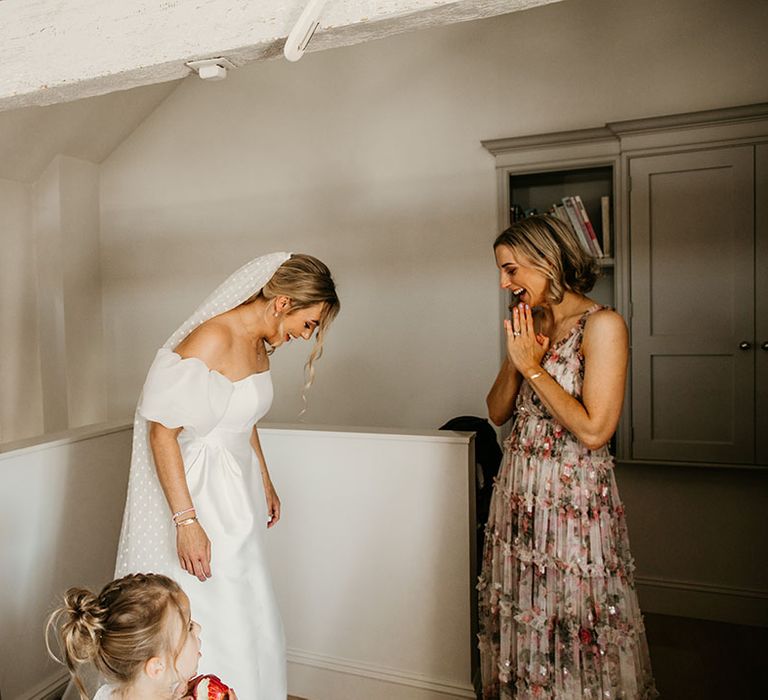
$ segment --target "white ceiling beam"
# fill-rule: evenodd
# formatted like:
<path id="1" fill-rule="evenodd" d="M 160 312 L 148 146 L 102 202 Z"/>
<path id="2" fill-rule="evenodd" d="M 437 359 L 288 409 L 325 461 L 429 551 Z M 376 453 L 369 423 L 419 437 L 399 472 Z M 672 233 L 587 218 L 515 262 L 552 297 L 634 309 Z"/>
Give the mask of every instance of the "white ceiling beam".
<path id="1" fill-rule="evenodd" d="M 0 110 L 62 102 L 178 79 L 190 74 L 186 61 L 225 56 L 236 66 L 279 56 L 288 34 L 304 8 L 303 0 L 42 0 L 0 0 Z M 561 0 L 329 0 L 320 17 L 320 27 L 307 50 L 314 51 L 362 42 L 402 32 L 514 12 Z"/>

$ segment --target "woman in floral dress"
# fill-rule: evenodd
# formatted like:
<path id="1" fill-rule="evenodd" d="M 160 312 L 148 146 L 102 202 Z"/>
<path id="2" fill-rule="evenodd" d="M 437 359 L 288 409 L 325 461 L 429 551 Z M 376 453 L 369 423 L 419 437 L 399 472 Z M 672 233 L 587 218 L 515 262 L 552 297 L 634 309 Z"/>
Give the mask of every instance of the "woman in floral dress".
<path id="1" fill-rule="evenodd" d="M 497 237 L 494 247 L 502 287 L 517 296 L 510 320 L 505 321 L 507 356 L 487 399 L 490 418 L 499 426 L 513 418 L 512 431 L 505 444 L 505 457 L 494 487 L 480 579 L 480 643 L 483 698 L 581 700 L 636 699 L 656 697 L 642 619 L 633 582 L 633 569 L 623 508 L 617 490 L 608 443 L 617 426 L 623 401 L 628 354 L 628 333 L 622 317 L 586 297 L 597 277 L 596 263 L 581 248 L 571 231 L 555 217 L 533 216 L 517 223 Z"/>

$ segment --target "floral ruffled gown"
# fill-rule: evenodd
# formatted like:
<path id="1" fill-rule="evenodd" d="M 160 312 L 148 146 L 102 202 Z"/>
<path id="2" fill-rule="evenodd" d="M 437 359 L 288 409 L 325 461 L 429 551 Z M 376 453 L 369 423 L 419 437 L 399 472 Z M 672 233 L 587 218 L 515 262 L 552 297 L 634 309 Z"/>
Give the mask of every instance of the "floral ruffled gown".
<path id="1" fill-rule="evenodd" d="M 591 451 L 552 417 L 528 383 L 523 382 L 516 401 L 514 427 L 505 445 L 505 457 L 495 484 L 488 523 L 482 569 L 478 584 L 480 615 L 479 641 L 484 698 L 583 700 L 635 699 L 656 697 L 645 633 L 633 581 L 633 568 L 624 514 L 614 478 L 613 461 L 607 446 Z M 603 307 L 595 306 L 585 313 L 568 336 L 551 347 L 543 359 L 543 368 L 570 394 L 580 399 L 583 382 L 583 357 L 580 351 L 587 316 Z"/>

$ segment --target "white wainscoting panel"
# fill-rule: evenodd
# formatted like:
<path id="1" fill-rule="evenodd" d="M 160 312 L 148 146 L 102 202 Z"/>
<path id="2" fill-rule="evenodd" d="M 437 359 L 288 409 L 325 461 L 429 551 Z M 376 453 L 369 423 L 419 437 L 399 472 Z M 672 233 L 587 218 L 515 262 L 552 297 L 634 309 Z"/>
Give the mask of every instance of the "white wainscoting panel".
<path id="1" fill-rule="evenodd" d="M 268 535 L 272 572 L 285 625 L 289 654 L 289 693 L 318 700 L 431 700 L 474 697 L 471 682 L 472 633 L 470 604 L 475 585 L 470 576 L 471 552 L 473 445 L 468 434 L 437 432 L 425 434 L 338 430 L 261 429 L 260 435 L 273 480 L 283 503 L 282 520 Z"/>
<path id="2" fill-rule="evenodd" d="M 118 537 L 124 503 L 130 455 L 131 429 L 123 424 L 79 429 L 65 434 L 5 445 L 0 453 L 0 692 L 4 700 L 43 700 L 60 686 L 65 675 L 62 667 L 47 657 L 43 633 L 46 618 L 57 605 L 66 589 L 72 586 L 99 588 L 112 578 Z"/>

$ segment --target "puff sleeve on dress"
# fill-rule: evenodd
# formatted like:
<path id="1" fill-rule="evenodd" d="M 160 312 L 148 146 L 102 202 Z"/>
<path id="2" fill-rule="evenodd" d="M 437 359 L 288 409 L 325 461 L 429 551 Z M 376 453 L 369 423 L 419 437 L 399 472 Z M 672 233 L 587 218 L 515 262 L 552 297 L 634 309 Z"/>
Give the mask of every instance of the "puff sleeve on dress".
<path id="1" fill-rule="evenodd" d="M 192 429 L 199 435 L 205 435 L 217 425 L 227 410 L 234 388 L 231 381 L 218 372 L 210 370 L 203 361 L 196 358 L 183 358 L 169 349 L 161 348 L 157 353 L 146 378 L 138 408 L 139 415 L 149 421 L 157 422 L 171 429 L 182 427 Z"/>

